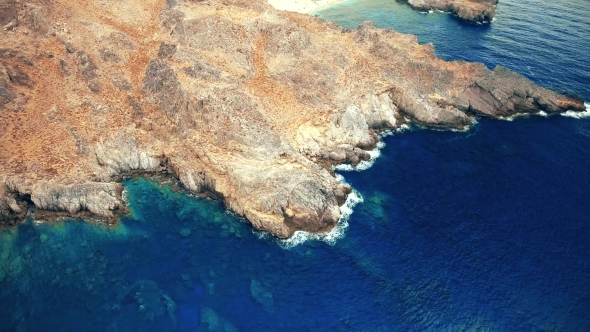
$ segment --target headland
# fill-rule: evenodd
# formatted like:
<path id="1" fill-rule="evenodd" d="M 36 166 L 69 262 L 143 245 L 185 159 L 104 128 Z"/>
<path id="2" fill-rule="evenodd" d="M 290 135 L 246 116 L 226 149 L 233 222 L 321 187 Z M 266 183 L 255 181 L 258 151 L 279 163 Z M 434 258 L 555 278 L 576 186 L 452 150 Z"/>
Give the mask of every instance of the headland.
<path id="1" fill-rule="evenodd" d="M 321 233 L 334 228 L 351 188 L 336 178 L 331 167 L 342 164 L 355 165 L 371 157 L 368 152 L 378 144 L 380 131 L 395 129 L 412 122 L 428 128 L 463 129 L 478 117 L 509 117 L 517 114 L 579 112 L 586 110 L 581 99 L 552 92 L 501 66 L 491 70 L 482 64 L 444 61 L 436 57 L 432 44 L 419 45 L 416 37 L 363 24 L 353 31 L 308 15 L 279 11 L 262 0 L 159 0 L 112 2 L 31 1 L 27 3 L 5 0 L 0 7 L 0 94 L 0 223 L 13 226 L 29 215 L 33 218 L 85 217 L 115 223 L 127 209 L 120 180 L 125 176 L 159 174 L 174 176 L 189 192 L 210 196 L 224 202 L 228 209 L 248 219 L 254 227 L 285 239 L 298 230 Z"/>
<path id="2" fill-rule="evenodd" d="M 494 17 L 498 0 L 395 0 L 401 3 L 405 3 L 409 5 L 414 9 L 422 11 L 439 10 L 444 12 L 448 12 L 466 21 L 473 23 L 490 23 L 493 17 Z"/>

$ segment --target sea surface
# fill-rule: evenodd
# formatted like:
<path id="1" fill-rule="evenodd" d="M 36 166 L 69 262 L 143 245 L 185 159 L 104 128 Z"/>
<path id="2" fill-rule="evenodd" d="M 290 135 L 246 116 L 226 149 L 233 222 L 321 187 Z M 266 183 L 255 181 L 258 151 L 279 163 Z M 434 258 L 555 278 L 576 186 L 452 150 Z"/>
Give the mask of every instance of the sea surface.
<path id="1" fill-rule="evenodd" d="M 339 173 L 357 190 L 357 203 L 350 218 L 341 224 L 340 233 L 329 241 L 281 242 L 256 231 L 212 200 L 198 199 L 146 179 L 131 179 L 124 182 L 133 213 L 113 229 L 82 221 L 64 221 L 48 225 L 28 221 L 17 228 L 0 232 L 0 331 L 579 331 L 590 332 L 590 118 L 532 116 L 511 121 L 482 120 L 467 132 L 443 132 L 415 128 L 384 138 L 385 146 L 371 169 Z M 492 25 L 470 25 L 441 12 L 422 14 L 392 0 L 345 1 L 315 14 L 353 29 L 367 19 L 376 25 L 418 35 L 420 43 L 433 42 L 440 58 L 483 62 L 490 67 L 504 65 L 551 89 L 580 95 L 590 101 L 590 0 L 502 0 Z"/>

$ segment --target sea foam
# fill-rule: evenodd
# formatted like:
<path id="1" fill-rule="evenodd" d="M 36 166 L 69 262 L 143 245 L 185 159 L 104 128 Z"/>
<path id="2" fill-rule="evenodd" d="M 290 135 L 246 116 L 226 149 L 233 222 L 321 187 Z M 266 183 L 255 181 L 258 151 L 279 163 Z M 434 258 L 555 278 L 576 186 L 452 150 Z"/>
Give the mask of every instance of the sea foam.
<path id="1" fill-rule="evenodd" d="M 336 225 L 329 233 L 312 233 L 304 231 L 296 231 L 289 239 L 278 239 L 276 240 L 280 247 L 284 249 L 290 249 L 311 240 L 321 241 L 334 246 L 338 240 L 344 237 L 346 230 L 349 226 L 348 221 L 354 210 L 354 207 L 359 203 L 363 202 L 363 198 L 361 194 L 354 189 L 347 197 L 347 199 L 340 209 L 341 216 Z M 253 230 L 251 231 L 260 239 L 267 239 L 271 238 L 270 233 L 262 231 Z M 343 177 L 338 174 L 336 176 L 340 181 L 345 182 Z"/>
<path id="2" fill-rule="evenodd" d="M 589 118 L 590 116 L 590 103 L 585 103 L 584 105 L 586 109 L 586 111 L 582 112 L 568 111 L 564 113 L 560 114 L 563 116 L 575 118 L 580 119 L 585 118 Z"/>
<path id="3" fill-rule="evenodd" d="M 277 240 L 279 246 L 285 249 L 289 249 L 297 246 L 311 240 L 322 241 L 334 246 L 338 239 L 344 237 L 345 232 L 349 225 L 348 220 L 353 212 L 353 208 L 359 203 L 364 201 L 362 196 L 358 191 L 354 190 L 347 196 L 347 200 L 340 208 L 341 217 L 335 227 L 329 233 L 313 233 L 302 231 L 296 231 L 290 238 Z M 333 166 L 333 171 L 361 171 L 366 170 L 372 166 L 376 160 L 381 154 L 380 150 L 386 145 L 383 141 L 379 141 L 375 149 L 367 152 L 370 156 L 370 160 L 362 161 L 356 166 L 345 164 Z M 381 138 L 410 129 L 410 125 L 404 124 L 394 130 L 383 131 L 380 135 Z M 260 239 L 267 239 L 271 237 L 270 233 L 253 229 L 252 232 Z M 336 174 L 336 178 L 341 182 L 346 183 L 344 178 L 341 174 Z"/>
<path id="4" fill-rule="evenodd" d="M 355 166 L 348 164 L 342 164 L 333 166 L 333 170 L 338 171 L 360 171 L 368 169 L 373 165 L 375 161 L 381 154 L 380 150 L 386 145 L 380 141 L 377 145 L 375 149 L 367 152 L 370 156 L 370 160 L 362 161 Z"/>
<path id="5" fill-rule="evenodd" d="M 379 141 L 377 144 L 375 149 L 367 152 L 370 156 L 370 160 L 362 161 L 355 166 L 348 164 L 342 164 L 333 166 L 332 169 L 335 171 L 361 171 L 366 170 L 373 166 L 373 165 L 376 160 L 381 154 L 380 150 L 386 145 L 383 141 Z M 403 124 L 394 130 L 388 130 L 379 134 L 380 138 L 382 138 L 393 135 L 393 134 L 402 132 L 411 128 L 408 124 Z"/>
<path id="6" fill-rule="evenodd" d="M 329 233 L 313 233 L 302 231 L 296 231 L 289 239 L 277 240 L 279 246 L 285 249 L 290 249 L 311 240 L 315 240 L 325 242 L 330 245 L 335 245 L 338 240 L 344 237 L 346 230 L 349 226 L 348 221 L 354 210 L 354 207 L 359 203 L 363 202 L 363 198 L 361 194 L 354 189 L 348 196 L 346 201 L 340 208 L 341 217 L 335 227 Z M 340 181 L 345 182 L 343 177 L 341 175 L 337 175 L 337 177 Z"/>

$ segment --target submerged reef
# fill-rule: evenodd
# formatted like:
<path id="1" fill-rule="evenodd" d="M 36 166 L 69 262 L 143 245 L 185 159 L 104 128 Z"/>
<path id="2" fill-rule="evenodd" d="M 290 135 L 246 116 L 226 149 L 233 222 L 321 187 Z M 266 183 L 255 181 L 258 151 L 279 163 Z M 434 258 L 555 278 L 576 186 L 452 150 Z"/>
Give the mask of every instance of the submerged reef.
<path id="1" fill-rule="evenodd" d="M 492 70 L 480 63 L 446 62 L 436 57 L 432 44 L 419 45 L 415 36 L 377 28 L 366 22 L 353 31 L 308 15 L 278 11 L 261 0 L 157 0 L 116 2 L 88 1 L 81 3 L 62 0 L 21 2 L 0 0 L 0 75 L 0 224 L 13 226 L 30 214 L 35 219 L 54 219 L 60 217 L 81 217 L 116 223 L 120 214 L 128 213 L 120 179 L 131 175 L 162 174 L 174 176 L 190 192 L 218 199 L 239 216 L 246 217 L 255 228 L 285 239 L 300 230 L 319 233 L 331 230 L 341 217 L 341 208 L 352 189 L 333 175 L 332 166 L 343 164 L 355 165 L 370 158 L 369 151 L 377 145 L 380 131 L 400 128 L 409 121 L 430 128 L 465 128 L 477 117 L 503 117 L 542 111 L 548 113 L 585 111 L 583 100 L 544 89 L 520 75 L 500 66 Z M 262 285 L 253 283 L 253 292 L 268 308 L 269 298 Z"/>
<path id="2" fill-rule="evenodd" d="M 438 10 L 451 13 L 456 16 L 466 21 L 473 23 L 479 23 L 490 22 L 495 14 L 496 7 L 498 3 L 498 0 L 395 0 L 401 3 L 405 3 L 417 10 L 423 11 Z"/>

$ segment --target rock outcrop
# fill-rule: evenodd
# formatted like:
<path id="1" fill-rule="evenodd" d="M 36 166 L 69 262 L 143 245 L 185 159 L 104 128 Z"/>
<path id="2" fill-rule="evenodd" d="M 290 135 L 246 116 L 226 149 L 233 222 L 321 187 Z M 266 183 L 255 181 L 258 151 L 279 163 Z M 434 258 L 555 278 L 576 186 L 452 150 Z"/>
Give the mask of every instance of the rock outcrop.
<path id="1" fill-rule="evenodd" d="M 495 14 L 496 7 L 498 3 L 498 0 L 396 0 L 396 1 L 410 5 L 414 9 L 422 11 L 437 10 L 448 12 L 466 21 L 474 23 L 483 23 L 490 22 Z"/>
<path id="2" fill-rule="evenodd" d="M 379 132 L 412 121 L 426 127 L 463 128 L 477 116 L 495 117 L 542 111 L 549 113 L 584 110 L 583 101 L 551 92 L 502 67 L 490 70 L 480 63 L 444 62 L 435 56 L 432 44 L 418 45 L 416 37 L 374 27 L 367 22 L 353 32 L 311 16 L 277 11 L 261 0 L 154 0 L 130 1 L 0 0 L 0 19 L 5 27 L 0 33 L 0 223 L 13 225 L 31 212 L 36 219 L 63 216 L 79 216 L 116 222 L 118 215 L 126 211 L 119 180 L 125 175 L 167 173 L 177 178 L 189 192 L 211 196 L 223 201 L 231 211 L 247 218 L 254 227 L 284 238 L 299 230 L 327 232 L 339 221 L 341 206 L 352 189 L 335 178 L 331 166 L 343 163 L 356 164 L 369 157 L 367 151 L 376 147 Z"/>

